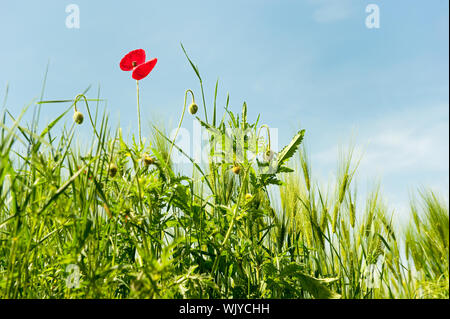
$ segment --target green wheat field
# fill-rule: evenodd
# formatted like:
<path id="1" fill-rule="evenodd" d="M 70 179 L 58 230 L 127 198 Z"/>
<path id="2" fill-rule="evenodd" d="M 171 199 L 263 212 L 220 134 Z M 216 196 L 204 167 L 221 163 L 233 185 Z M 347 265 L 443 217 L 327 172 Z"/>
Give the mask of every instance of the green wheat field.
<path id="1" fill-rule="evenodd" d="M 108 113 L 100 108 L 103 99 L 88 90 L 66 100 L 37 100 L 15 113 L 5 108 L 0 115 L 0 298 L 10 298 L 331 298 L 354 299 L 397 298 L 449 298 L 449 217 L 447 200 L 425 187 L 418 188 L 412 197 L 407 225 L 394 224 L 395 211 L 387 205 L 378 186 L 362 198 L 354 183 L 359 161 L 352 148 L 342 149 L 336 161 L 336 179 L 320 186 L 311 169 L 310 157 L 302 143 L 309 133 L 301 128 L 277 154 L 271 153 L 268 124 L 248 117 L 245 102 L 240 113 L 230 111 L 227 100 L 223 118 L 217 117 L 216 98 L 210 103 L 205 103 L 202 80 L 195 64 L 187 58 L 200 82 L 201 91 L 185 91 L 184 117 L 194 119 L 209 133 L 210 156 L 208 163 L 198 163 L 169 138 L 165 125 L 151 126 L 150 135 L 125 137 L 122 128 L 109 124 Z M 62 113 L 42 130 L 37 129 L 40 112 L 51 103 L 57 103 Z M 188 170 L 179 170 L 171 158 L 176 151 L 192 163 Z M 89 140 L 77 140 L 77 132 L 82 129 L 89 133 Z M 230 142 L 230 152 L 223 152 L 217 139 Z M 255 150 L 259 160 L 248 159 L 247 150 Z M 25 113 L 34 115 L 31 123 L 24 122 Z M 229 129 L 245 134 L 230 136 Z M 194 94 L 201 103 L 195 104 Z"/>

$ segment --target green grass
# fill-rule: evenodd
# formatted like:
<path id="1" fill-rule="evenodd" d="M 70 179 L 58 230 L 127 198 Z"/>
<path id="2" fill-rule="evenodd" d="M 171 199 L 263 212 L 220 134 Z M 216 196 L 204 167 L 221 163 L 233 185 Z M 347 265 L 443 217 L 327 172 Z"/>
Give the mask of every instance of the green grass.
<path id="1" fill-rule="evenodd" d="M 320 188 L 313 174 L 307 152 L 301 145 L 305 130 L 299 131 L 292 140 L 272 161 L 273 167 L 264 161 L 250 162 L 246 150 L 257 150 L 261 155 L 271 147 L 267 136 L 263 138 L 264 124 L 248 122 L 245 102 L 241 114 L 231 112 L 227 104 L 223 119 L 217 119 L 216 101 L 208 108 L 201 88 L 204 116 L 195 118 L 210 132 L 211 159 L 204 165 L 192 164 L 192 173 L 178 172 L 169 156 L 172 142 L 161 125 L 152 127 L 151 136 L 146 144 L 124 138 L 120 128 L 112 129 L 105 114 L 99 114 L 99 97 L 83 101 L 85 92 L 74 99 L 33 104 L 15 117 L 7 111 L 2 114 L 0 131 L 0 298 L 449 298 L 449 218 L 447 202 L 425 188 L 411 202 L 411 223 L 406 227 L 393 224 L 391 212 L 377 187 L 363 200 L 357 200 L 357 188 L 352 184 L 358 164 L 351 149 L 342 152 L 338 160 L 337 179 Z M 77 102 L 79 112 L 89 112 L 81 126 L 92 135 L 92 144 L 78 147 L 74 135 L 81 127 L 74 123 L 55 132 L 57 126 L 72 117 L 71 111 Z M 46 103 L 60 103 L 68 109 L 40 132 L 36 131 L 40 110 Z M 21 118 L 30 107 L 34 108 L 32 126 L 23 126 Z M 227 128 L 249 133 L 247 139 L 242 132 L 235 140 L 226 136 Z M 79 286 L 70 287 L 75 274 L 70 267 L 78 267 L 80 277 Z M 219 143 L 223 137 L 232 152 L 223 152 Z M 109 172 L 112 162 L 118 167 L 116 174 Z M 147 166 L 143 159 L 148 155 L 154 162 Z M 240 166 L 239 174 L 232 173 L 233 166 Z M 199 69 L 189 60 L 200 80 Z M 173 152 L 180 148 L 174 143 Z"/>

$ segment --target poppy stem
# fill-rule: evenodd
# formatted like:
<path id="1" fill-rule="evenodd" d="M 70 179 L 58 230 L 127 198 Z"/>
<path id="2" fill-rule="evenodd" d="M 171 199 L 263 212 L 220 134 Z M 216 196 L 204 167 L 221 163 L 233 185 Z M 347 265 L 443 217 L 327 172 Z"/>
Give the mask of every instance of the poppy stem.
<path id="1" fill-rule="evenodd" d="M 80 99 L 84 99 L 85 104 L 88 114 L 91 124 L 93 128 L 94 132 L 99 140 L 100 140 L 100 137 L 96 129 L 94 122 L 93 122 L 90 110 L 87 99 L 84 94 L 79 94 L 75 97 L 74 102 L 74 111 L 77 112 L 78 110 L 76 105 L 77 103 Z"/>
<path id="2" fill-rule="evenodd" d="M 256 139 L 256 154 L 258 154 L 258 147 L 259 143 L 258 141 L 261 129 L 264 127 L 266 128 L 268 139 L 268 149 L 270 152 L 271 146 L 270 131 L 269 127 L 265 124 L 264 124 L 262 125 L 261 125 L 258 131 Z"/>
<path id="3" fill-rule="evenodd" d="M 232 231 L 234 225 L 236 221 L 239 206 L 243 196 L 247 178 L 250 170 L 250 167 L 246 167 L 244 172 L 244 176 L 241 184 L 240 187 L 238 196 L 237 201 L 234 207 L 232 216 L 228 229 L 217 254 L 214 261 L 212 268 L 212 274 L 214 275 L 218 267 L 219 260 L 227 242 L 228 241 Z"/>
<path id="4" fill-rule="evenodd" d="M 192 96 L 192 100 L 194 104 L 195 103 L 194 92 L 193 94 L 192 90 L 188 89 L 187 91 L 186 89 L 184 100 L 184 105 L 181 118 L 173 139 L 171 145 L 170 151 L 169 151 L 166 163 L 166 165 L 169 163 L 173 146 L 177 136 L 183 120 L 186 108 L 187 93 L 188 94 L 189 92 Z"/>
<path id="5" fill-rule="evenodd" d="M 139 94 L 139 82 L 140 81 L 136 80 L 137 90 L 137 109 L 138 121 L 139 139 L 139 145 L 141 149 L 142 147 L 141 128 L 141 122 L 140 111 Z"/>

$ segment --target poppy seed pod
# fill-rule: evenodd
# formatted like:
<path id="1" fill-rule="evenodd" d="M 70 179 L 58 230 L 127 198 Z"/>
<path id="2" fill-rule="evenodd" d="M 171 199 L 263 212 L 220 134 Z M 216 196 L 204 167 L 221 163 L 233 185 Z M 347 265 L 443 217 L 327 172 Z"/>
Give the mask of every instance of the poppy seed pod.
<path id="1" fill-rule="evenodd" d="M 268 149 L 270 150 L 265 151 L 263 155 L 263 158 L 265 162 L 269 162 L 272 161 L 273 158 L 275 154 L 272 150 Z"/>
<path id="2" fill-rule="evenodd" d="M 189 108 L 189 112 L 193 115 L 197 113 L 198 109 L 198 107 L 196 103 L 194 102 L 190 104 Z"/>
<path id="3" fill-rule="evenodd" d="M 78 124 L 82 124 L 82 123 L 84 119 L 84 117 L 82 113 L 78 111 L 76 111 L 73 116 L 74 121 Z"/>
<path id="4" fill-rule="evenodd" d="M 240 173 L 240 167 L 238 166 L 233 166 L 232 171 L 233 173 L 237 175 L 238 174 Z"/>
<path id="5" fill-rule="evenodd" d="M 112 162 L 109 166 L 109 175 L 112 177 L 114 177 L 116 174 L 118 170 L 118 169 L 117 165 L 113 163 Z"/>
<path id="6" fill-rule="evenodd" d="M 148 166 L 152 164 L 154 164 L 155 161 L 154 160 L 151 156 L 146 155 L 144 158 L 144 163 L 147 167 Z"/>

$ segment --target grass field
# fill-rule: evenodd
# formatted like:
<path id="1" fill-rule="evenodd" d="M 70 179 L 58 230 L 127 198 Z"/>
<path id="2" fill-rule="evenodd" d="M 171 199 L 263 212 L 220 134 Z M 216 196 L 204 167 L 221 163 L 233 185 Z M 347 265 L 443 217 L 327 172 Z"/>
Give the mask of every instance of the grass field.
<path id="1" fill-rule="evenodd" d="M 361 200 L 353 183 L 358 163 L 350 147 L 337 160 L 337 179 L 320 188 L 311 169 L 308 155 L 301 142 L 308 133 L 301 129 L 278 154 L 271 153 L 270 138 L 266 133 L 269 126 L 247 118 L 247 105 L 237 115 L 226 108 L 224 118 L 217 118 L 216 101 L 207 104 L 203 97 L 194 118 L 209 132 L 210 156 L 208 163 L 197 163 L 184 152 L 193 165 L 190 172 L 178 171 L 171 155 L 181 149 L 166 135 L 164 127 L 151 127 L 151 137 L 126 139 L 120 129 L 109 124 L 107 113 L 99 112 L 99 97 L 86 99 L 86 92 L 64 101 L 40 101 L 25 108 L 21 115 L 3 111 L 0 129 L 0 298 L 390 298 L 449 298 L 449 217 L 447 200 L 425 188 L 418 190 L 412 200 L 408 225 L 393 224 L 393 213 L 377 188 Z M 40 110 L 48 103 L 58 103 L 65 111 L 40 132 L 37 128 Z M 75 140 L 76 132 L 83 129 L 92 135 L 88 145 Z M 185 92 L 185 110 L 190 103 L 190 94 L 204 97 L 202 85 L 201 92 Z M 32 124 L 22 124 L 24 112 L 33 112 Z M 258 161 L 248 157 L 249 150 L 258 155 Z M 70 127 L 59 128 L 63 122 L 71 122 Z M 198 70 L 192 62 L 194 70 L 202 83 Z"/>

